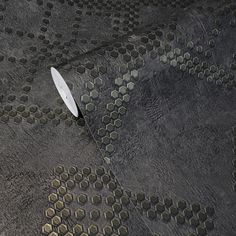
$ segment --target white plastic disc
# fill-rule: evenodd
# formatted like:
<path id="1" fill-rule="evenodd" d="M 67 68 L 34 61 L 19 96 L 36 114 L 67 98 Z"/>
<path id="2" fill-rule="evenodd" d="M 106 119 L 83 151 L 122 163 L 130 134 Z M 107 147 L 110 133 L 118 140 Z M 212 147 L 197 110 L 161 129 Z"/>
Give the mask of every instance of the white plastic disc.
<path id="1" fill-rule="evenodd" d="M 69 88 L 61 75 L 55 68 L 51 67 L 51 74 L 55 85 L 62 99 L 66 105 L 67 107 L 70 111 L 75 117 L 78 117 L 78 111 L 77 106 L 71 93 Z"/>

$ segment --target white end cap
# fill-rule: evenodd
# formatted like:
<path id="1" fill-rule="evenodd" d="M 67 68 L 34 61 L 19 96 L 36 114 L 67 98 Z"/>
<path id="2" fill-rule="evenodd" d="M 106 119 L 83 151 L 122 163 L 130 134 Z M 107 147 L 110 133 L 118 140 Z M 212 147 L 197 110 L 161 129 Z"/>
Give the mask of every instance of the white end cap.
<path id="1" fill-rule="evenodd" d="M 67 107 L 70 111 L 75 117 L 78 117 L 78 111 L 77 106 L 73 97 L 71 93 L 69 88 L 61 75 L 55 68 L 51 67 L 51 74 L 55 85 L 62 99 L 66 105 Z"/>

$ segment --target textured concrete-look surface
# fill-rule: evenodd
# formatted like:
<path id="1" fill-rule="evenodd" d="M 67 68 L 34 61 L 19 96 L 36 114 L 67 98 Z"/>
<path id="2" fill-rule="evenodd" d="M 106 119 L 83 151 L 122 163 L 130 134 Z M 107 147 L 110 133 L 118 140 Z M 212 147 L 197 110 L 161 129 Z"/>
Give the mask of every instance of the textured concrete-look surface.
<path id="1" fill-rule="evenodd" d="M 0 190 L 1 209 L 0 216 L 0 236 L 45 235 L 53 236 L 92 235 L 114 235 L 203 236 L 236 236 L 236 166 L 235 162 L 236 144 L 236 84 L 235 80 L 236 62 L 236 5 L 232 0 L 186 1 L 163 0 L 149 1 L 113 1 L 97 0 L 93 1 L 37 0 L 11 1 L 1 0 L 0 5 L 0 99 L 1 103 L 0 114 L 0 179 L 1 183 Z M 53 84 L 49 69 L 52 65 L 56 67 L 66 80 L 81 111 L 80 118 L 73 118 L 61 100 Z"/>

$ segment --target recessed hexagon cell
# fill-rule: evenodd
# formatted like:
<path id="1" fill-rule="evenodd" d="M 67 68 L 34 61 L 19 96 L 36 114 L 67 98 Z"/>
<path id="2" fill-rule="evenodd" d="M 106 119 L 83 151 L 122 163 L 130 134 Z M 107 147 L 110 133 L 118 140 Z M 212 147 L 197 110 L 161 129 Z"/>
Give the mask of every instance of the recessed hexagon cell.
<path id="1" fill-rule="evenodd" d="M 75 217 L 80 220 L 82 220 L 85 216 L 85 211 L 84 210 L 79 208 L 79 210 L 78 208 L 75 212 Z"/>
<path id="2" fill-rule="evenodd" d="M 111 226 L 105 226 L 103 229 L 103 233 L 106 235 L 111 235 L 113 232 L 113 230 Z"/>
<path id="3" fill-rule="evenodd" d="M 87 195 L 86 194 L 82 194 L 82 193 L 77 197 L 79 198 L 77 198 L 79 203 L 83 205 L 84 204 L 87 202 Z"/>
<path id="4" fill-rule="evenodd" d="M 57 166 L 54 171 L 56 174 L 62 174 L 64 171 L 64 167 L 62 166 Z"/>
<path id="5" fill-rule="evenodd" d="M 106 115 L 102 117 L 102 121 L 104 124 L 108 124 L 110 121 L 110 117 Z"/>
<path id="6" fill-rule="evenodd" d="M 120 219 L 116 217 L 117 218 L 115 218 L 111 220 L 111 224 L 114 229 L 118 229 L 121 224 Z"/>
<path id="7" fill-rule="evenodd" d="M 136 194 L 136 197 L 139 202 L 141 202 L 145 200 L 145 193 L 144 192 L 140 192 Z"/>
<path id="8" fill-rule="evenodd" d="M 184 54 L 184 58 L 187 60 L 188 60 L 192 57 L 191 56 L 188 52 Z"/>
<path id="9" fill-rule="evenodd" d="M 110 153 L 112 153 L 114 150 L 114 146 L 112 144 L 108 144 L 106 147 L 106 151 Z"/>
<path id="10" fill-rule="evenodd" d="M 96 220 L 100 217 L 100 213 L 99 210 L 95 209 L 92 209 L 90 213 L 90 217 L 92 220 Z"/>
<path id="11" fill-rule="evenodd" d="M 119 119 L 117 119 L 114 121 L 114 125 L 118 128 L 121 127 L 122 123 L 123 122 Z"/>
<path id="12" fill-rule="evenodd" d="M 81 101 L 86 104 L 90 102 L 90 97 L 86 94 L 85 94 L 81 96 Z"/>
<path id="13" fill-rule="evenodd" d="M 89 83 L 88 81 L 85 85 L 88 90 L 93 90 L 94 88 L 94 84 L 93 83 L 89 81 Z"/>
<path id="14" fill-rule="evenodd" d="M 90 97 L 93 99 L 97 99 L 99 95 L 98 91 L 96 90 L 92 90 L 90 93 Z"/>
<path id="15" fill-rule="evenodd" d="M 101 203 L 102 202 L 102 198 L 101 195 L 96 194 L 96 196 L 95 194 L 92 198 L 92 203 L 95 205 L 97 205 Z"/>
<path id="16" fill-rule="evenodd" d="M 115 111 L 113 111 L 113 113 L 112 111 L 110 115 L 112 119 L 117 119 L 118 117 L 118 113 Z"/>
<path id="17" fill-rule="evenodd" d="M 128 230 L 125 226 L 121 226 L 118 230 L 118 234 L 121 236 L 127 236 L 128 234 Z"/>
<path id="18" fill-rule="evenodd" d="M 123 210 L 119 213 L 119 217 L 123 220 L 127 220 L 129 218 L 129 214 L 128 211 L 124 210 Z"/>
<path id="19" fill-rule="evenodd" d="M 153 209 L 151 209 L 147 211 L 147 216 L 150 220 L 154 220 L 155 219 L 157 215 L 156 216 L 156 211 Z"/>
<path id="20" fill-rule="evenodd" d="M 97 180 L 94 184 L 95 189 L 97 190 L 101 190 L 103 187 L 103 183 L 101 181 Z"/>
<path id="21" fill-rule="evenodd" d="M 98 78 L 96 78 L 95 80 L 94 78 L 94 82 L 97 86 L 101 86 L 102 84 L 102 79 Z"/>
<path id="22" fill-rule="evenodd" d="M 151 204 L 149 200 L 144 200 L 141 204 L 142 208 L 146 211 L 151 208 Z"/>
<path id="23" fill-rule="evenodd" d="M 55 68 L 51 67 L 51 74 L 55 85 L 62 99 L 66 105 L 67 107 L 70 111 L 75 117 L 78 117 L 78 111 L 77 106 L 73 97 L 71 93 L 69 88 L 61 75 Z"/>
<path id="24" fill-rule="evenodd" d="M 89 182 L 92 183 L 94 183 L 97 179 L 97 175 L 92 173 L 93 174 L 90 174 L 88 178 L 89 178 Z"/>
<path id="25" fill-rule="evenodd" d="M 113 111 L 114 109 L 114 104 L 112 103 L 108 103 L 106 107 L 107 110 L 109 111 Z"/>
<path id="26" fill-rule="evenodd" d="M 70 167 L 68 171 L 70 175 L 74 175 L 78 172 L 78 168 L 73 166 L 71 167 Z"/>
<path id="27" fill-rule="evenodd" d="M 118 108 L 119 107 L 121 106 L 123 102 L 122 99 L 119 98 L 115 100 L 115 104 Z"/>
<path id="28" fill-rule="evenodd" d="M 108 183 L 111 179 L 109 175 L 107 174 L 106 174 L 102 176 L 102 179 L 103 183 L 108 184 Z"/>
<path id="29" fill-rule="evenodd" d="M 126 108 L 122 106 L 122 107 L 119 108 L 118 111 L 121 115 L 124 115 L 126 112 Z"/>
<path id="30" fill-rule="evenodd" d="M 95 105 L 92 103 L 88 103 L 86 106 L 86 110 L 90 112 L 94 110 L 95 109 Z"/>
<path id="31" fill-rule="evenodd" d="M 119 213 L 122 209 L 122 207 L 120 203 L 117 202 L 113 204 L 112 207 L 112 208 L 115 213 Z"/>
<path id="32" fill-rule="evenodd" d="M 69 177 L 68 173 L 65 172 L 60 175 L 60 179 L 63 181 L 66 181 L 70 178 Z"/>
<path id="33" fill-rule="evenodd" d="M 181 64 L 185 61 L 184 60 L 183 56 L 178 56 L 177 58 L 177 62 Z"/>
<path id="34" fill-rule="evenodd" d="M 107 125 L 106 126 L 106 130 L 108 130 L 110 132 L 114 130 L 114 125 L 110 123 Z"/>
<path id="35" fill-rule="evenodd" d="M 112 206 L 115 202 L 116 201 L 114 196 L 111 195 L 107 197 L 106 200 L 106 204 L 110 206 Z"/>
<path id="36" fill-rule="evenodd" d="M 67 203 L 71 203 L 73 200 L 73 195 L 70 193 L 68 193 L 64 195 L 63 200 L 64 201 Z"/>
<path id="37" fill-rule="evenodd" d="M 130 202 L 130 198 L 124 195 L 123 195 L 120 200 L 120 201 L 122 204 L 123 205 L 127 206 Z"/>
<path id="38" fill-rule="evenodd" d="M 72 189 L 75 187 L 75 182 L 72 180 L 68 180 L 66 183 L 66 187 L 71 190 Z"/>
<path id="39" fill-rule="evenodd" d="M 91 172 L 91 168 L 89 167 L 84 167 L 82 170 L 82 172 L 84 176 L 88 176 Z"/>
<path id="40" fill-rule="evenodd" d="M 109 137 L 106 136 L 102 138 L 102 143 L 104 143 L 106 145 L 110 143 L 110 141 Z"/>
<path id="41" fill-rule="evenodd" d="M 104 215 L 107 220 L 110 220 L 114 218 L 114 214 L 113 211 L 109 210 L 105 212 Z"/>
<path id="42" fill-rule="evenodd" d="M 101 137 L 105 136 L 106 134 L 106 130 L 102 128 L 101 127 L 98 131 L 98 135 Z"/>
<path id="43" fill-rule="evenodd" d="M 89 186 L 89 182 L 86 180 L 84 180 L 79 183 L 79 187 L 83 190 L 86 190 Z"/>
<path id="44" fill-rule="evenodd" d="M 178 56 L 181 54 L 181 49 L 177 48 L 174 49 L 174 54 Z"/>
<path id="45" fill-rule="evenodd" d="M 161 215 L 162 220 L 166 222 L 169 222 L 171 218 L 170 214 L 168 213 L 170 212 L 165 211 L 167 212 L 163 212 Z"/>

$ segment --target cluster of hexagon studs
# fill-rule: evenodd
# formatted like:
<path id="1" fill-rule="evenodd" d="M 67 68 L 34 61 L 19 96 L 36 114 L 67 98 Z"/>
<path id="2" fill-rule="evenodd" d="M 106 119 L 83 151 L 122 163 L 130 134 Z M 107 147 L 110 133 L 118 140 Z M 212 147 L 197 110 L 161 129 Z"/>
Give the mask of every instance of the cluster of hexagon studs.
<path id="1" fill-rule="evenodd" d="M 160 61 L 165 64 L 167 63 L 171 66 L 180 70 L 184 72 L 188 72 L 191 75 L 196 75 L 198 79 L 202 79 L 205 78 L 207 82 L 212 83 L 213 83 L 219 86 L 223 85 L 227 88 L 230 89 L 233 87 L 234 83 L 234 76 L 232 73 L 228 73 L 223 69 L 215 65 L 210 65 L 205 61 L 200 60 L 199 57 L 196 56 L 192 58 L 189 52 L 184 53 L 183 54 L 179 48 L 175 48 L 174 50 L 164 54 L 160 56 Z"/>
<path id="2" fill-rule="evenodd" d="M 94 111 L 95 108 L 94 101 L 98 99 L 99 98 L 99 94 L 98 89 L 102 86 L 103 82 L 101 78 L 98 76 L 106 72 L 106 68 L 102 66 L 97 69 L 94 68 L 93 63 L 90 62 L 91 65 L 86 67 L 92 79 L 90 80 L 92 81 L 87 81 L 85 84 L 85 88 L 87 89 L 88 93 L 81 96 L 81 102 L 85 104 L 85 110 L 88 112 Z M 78 68 L 77 69 L 78 71 Z"/>
<path id="3" fill-rule="evenodd" d="M 61 165 L 56 167 L 54 171 L 55 177 L 51 182 L 52 191 L 48 197 L 49 206 L 45 211 L 45 215 L 49 221 L 42 226 L 42 233 L 45 235 L 54 236 L 63 235 L 67 236 L 78 235 L 84 236 L 93 235 L 99 236 L 106 235 L 117 235 L 124 236 L 128 235 L 128 229 L 125 223 L 129 217 L 129 213 L 127 207 L 130 201 L 110 171 L 106 171 L 104 167 L 100 167 L 93 169 L 90 167 L 84 167 L 80 172 L 76 166 L 73 166 L 67 169 Z M 73 225 L 69 222 L 75 222 Z"/>
<path id="4" fill-rule="evenodd" d="M 121 127 L 122 123 L 122 116 L 126 114 L 126 104 L 130 101 L 130 97 L 129 92 L 134 89 L 135 81 L 138 77 L 138 70 L 131 70 L 133 71 L 127 72 L 120 77 L 115 79 L 115 89 L 111 91 L 111 95 L 112 101 L 106 104 L 106 110 L 105 114 L 102 118 L 102 127 L 99 128 L 97 133 L 101 140 L 101 148 L 105 153 L 107 159 L 109 155 L 114 152 L 114 145 L 111 143 L 118 139 L 119 135 L 118 134 L 117 129 Z"/>
<path id="5" fill-rule="evenodd" d="M 54 125 L 56 126 L 63 122 L 68 126 L 70 126 L 74 124 L 76 124 L 80 126 L 84 126 L 84 121 L 82 117 L 78 118 L 80 119 L 76 119 L 70 114 L 72 113 L 65 112 L 62 108 L 58 107 L 54 109 L 50 109 L 49 107 L 44 107 L 40 108 L 36 105 L 32 105 L 28 107 L 22 104 L 19 105 L 15 107 L 13 106 L 10 103 L 5 105 L 1 110 L 0 108 L 0 121 L 6 123 L 12 121 L 17 124 L 19 124 L 24 121 L 28 122 L 27 123 L 33 125 L 31 124 L 39 123 L 43 125 L 49 123 L 49 122 Z"/>
<path id="6" fill-rule="evenodd" d="M 126 191 L 127 194 L 140 213 L 152 221 L 157 220 L 158 216 L 162 221 L 166 223 L 170 222 L 172 218 L 175 219 L 176 223 L 180 225 L 188 224 L 195 229 L 198 235 L 207 235 L 207 232 L 211 231 L 214 227 L 213 221 L 210 219 L 214 214 L 215 210 L 211 207 L 202 208 L 199 203 L 189 204 L 184 200 L 182 200 L 175 202 L 170 198 L 166 198 L 162 199 L 156 195 L 148 196 L 147 197 L 145 193 L 141 192 L 135 194 L 130 192 L 131 191 Z"/>

